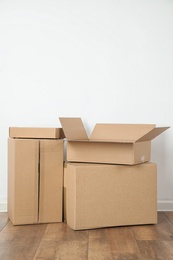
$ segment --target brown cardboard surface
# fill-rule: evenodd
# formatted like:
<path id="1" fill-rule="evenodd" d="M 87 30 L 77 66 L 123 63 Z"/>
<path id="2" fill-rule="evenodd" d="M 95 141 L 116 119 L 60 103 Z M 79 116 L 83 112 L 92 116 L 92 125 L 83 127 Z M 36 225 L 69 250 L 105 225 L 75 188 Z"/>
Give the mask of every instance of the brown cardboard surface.
<path id="1" fill-rule="evenodd" d="M 122 142 L 133 143 L 150 131 L 154 129 L 155 125 L 153 124 L 96 124 L 91 134 L 90 139 L 91 140 L 115 142 Z"/>
<path id="2" fill-rule="evenodd" d="M 68 164 L 64 163 L 64 169 L 63 176 L 64 174 L 63 179 L 63 221 L 66 222 L 66 201 L 67 199 L 66 200 L 67 196 L 66 198 L 67 194 L 67 183 L 68 179 L 66 177 L 67 165 Z"/>
<path id="3" fill-rule="evenodd" d="M 88 137 L 82 121 L 81 118 L 59 118 L 65 135 L 68 141 L 80 141 L 85 140 L 96 142 L 105 142 L 132 143 L 137 142 L 137 141 L 142 139 L 142 141 L 150 141 L 157 136 L 169 128 L 170 127 L 158 127 L 154 124 L 112 124 L 106 123 L 102 124 L 100 123 L 96 124 L 89 138 Z"/>
<path id="4" fill-rule="evenodd" d="M 19 139 L 9 138 L 8 141 L 9 144 L 8 149 L 8 216 L 14 225 L 29 224 L 39 223 L 58 222 L 62 222 L 62 210 L 63 176 L 63 140 L 50 140 L 28 139 Z"/>
<path id="5" fill-rule="evenodd" d="M 142 163 L 146 162 L 150 160 L 151 142 L 129 143 L 115 143 L 107 142 L 109 143 L 103 142 L 78 142 L 72 141 L 74 142 L 67 142 L 67 161 L 72 162 L 87 162 L 98 163 L 121 164 L 125 164 L 130 165 Z"/>
<path id="6" fill-rule="evenodd" d="M 159 135 L 166 130 L 170 128 L 171 127 L 157 127 L 159 128 L 155 128 L 139 139 L 138 138 L 138 142 L 145 141 L 149 141 L 155 138 Z"/>
<path id="7" fill-rule="evenodd" d="M 63 140 L 41 140 L 40 143 L 40 189 L 39 212 L 39 223 L 58 222 L 62 222 L 62 205 L 63 183 Z"/>
<path id="8" fill-rule="evenodd" d="M 68 139 L 77 140 L 88 140 L 88 137 L 82 121 L 81 118 L 59 118 L 60 121 L 62 126 L 63 126 L 63 131 L 65 131 L 65 134 Z"/>
<path id="9" fill-rule="evenodd" d="M 27 127 L 10 127 L 9 130 L 9 137 L 14 138 L 50 138 L 57 139 L 64 138 L 64 134 L 62 128 L 45 128 Z"/>
<path id="10" fill-rule="evenodd" d="M 134 225 L 153 224 L 157 223 L 157 165 L 153 163 L 146 163 L 134 166 L 95 164 L 73 163 L 68 163 L 65 173 L 66 197 L 66 215 L 67 223 L 72 229 L 76 230 L 97 228 L 115 226 Z"/>
<path id="11" fill-rule="evenodd" d="M 151 153 L 151 140 L 169 128 L 170 127 L 158 127 L 154 124 L 96 124 L 89 139 L 88 137 L 81 119 L 79 118 L 59 118 L 64 132 L 67 139 L 67 161 L 72 162 L 90 162 L 101 163 L 122 164 L 133 165 L 142 163 L 150 161 Z"/>
<path id="12" fill-rule="evenodd" d="M 38 140 L 17 140 L 9 138 L 8 141 L 8 152 L 9 150 L 8 157 L 8 215 L 10 219 L 14 225 L 22 224 L 26 224 L 37 223 L 38 219 L 38 178 L 37 174 L 38 168 L 38 154 L 39 144 Z"/>

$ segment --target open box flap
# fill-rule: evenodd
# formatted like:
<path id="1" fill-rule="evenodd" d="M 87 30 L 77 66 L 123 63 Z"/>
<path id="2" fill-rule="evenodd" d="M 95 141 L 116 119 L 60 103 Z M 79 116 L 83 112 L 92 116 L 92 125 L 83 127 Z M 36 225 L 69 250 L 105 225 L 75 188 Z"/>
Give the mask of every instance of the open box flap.
<path id="1" fill-rule="evenodd" d="M 144 136 L 149 132 L 155 128 L 155 124 L 96 124 L 94 128 L 90 137 L 90 140 L 93 141 L 98 141 L 117 142 L 124 142 L 133 143 L 135 142 Z"/>
<path id="2" fill-rule="evenodd" d="M 148 133 L 136 141 L 139 141 L 137 142 L 142 141 L 150 141 L 159 135 L 163 132 L 167 130 L 167 129 L 171 127 L 157 127 L 153 129 Z"/>
<path id="3" fill-rule="evenodd" d="M 74 118 L 60 117 L 59 119 L 63 129 L 63 131 L 65 135 L 68 140 L 88 140 L 88 137 L 82 121 L 81 118 Z"/>

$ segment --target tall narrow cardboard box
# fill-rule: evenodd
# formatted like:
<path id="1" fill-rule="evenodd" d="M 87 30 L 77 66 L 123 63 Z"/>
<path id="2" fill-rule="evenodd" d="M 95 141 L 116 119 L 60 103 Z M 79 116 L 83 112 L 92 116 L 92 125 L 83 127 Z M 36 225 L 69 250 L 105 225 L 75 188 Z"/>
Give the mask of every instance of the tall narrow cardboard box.
<path id="1" fill-rule="evenodd" d="M 15 139 L 9 138 L 8 141 L 8 216 L 13 224 L 29 224 L 38 222 L 38 191 L 39 187 L 38 170 L 39 140 L 31 140 Z"/>
<path id="2" fill-rule="evenodd" d="M 62 201 L 63 179 L 63 140 L 41 140 L 40 143 L 40 187 L 39 210 L 39 223 L 52 222 L 62 222 Z"/>
<path id="3" fill-rule="evenodd" d="M 8 216 L 14 225 L 39 223 L 62 222 L 62 209 L 63 175 L 63 139 L 57 139 L 57 136 L 52 135 L 52 130 L 46 129 L 46 137 L 49 136 L 49 139 L 44 138 L 45 130 L 39 129 L 30 129 L 31 130 L 32 139 L 30 137 L 28 129 L 23 128 L 22 129 L 18 128 L 19 132 L 15 132 L 16 138 L 13 129 L 10 129 L 13 136 L 8 138 Z M 33 132 L 38 137 L 42 137 L 33 139 Z M 23 136 L 23 132 L 27 138 L 19 138 L 20 135 Z"/>

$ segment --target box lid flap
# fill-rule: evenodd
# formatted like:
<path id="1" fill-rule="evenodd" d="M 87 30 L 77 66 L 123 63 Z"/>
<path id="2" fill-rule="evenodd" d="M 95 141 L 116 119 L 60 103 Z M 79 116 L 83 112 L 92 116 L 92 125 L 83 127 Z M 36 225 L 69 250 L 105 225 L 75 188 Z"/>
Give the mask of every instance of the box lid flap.
<path id="1" fill-rule="evenodd" d="M 163 132 L 167 130 L 167 129 L 171 127 L 157 127 L 153 129 L 145 135 L 136 141 L 139 141 L 137 142 L 142 141 L 150 141 L 159 135 Z"/>
<path id="2" fill-rule="evenodd" d="M 96 124 L 90 137 L 90 140 L 95 141 L 99 141 L 118 142 L 128 142 L 132 143 L 137 141 L 137 140 L 141 138 L 149 132 L 155 128 L 155 124 Z"/>
<path id="3" fill-rule="evenodd" d="M 51 128 L 43 127 L 45 128 L 39 127 L 9 127 L 9 137 L 14 138 L 23 138 L 30 139 L 34 138 L 41 139 L 60 139 L 64 138 L 64 134 L 62 128 Z"/>
<path id="4" fill-rule="evenodd" d="M 88 137 L 82 121 L 81 118 L 68 118 L 66 117 L 62 118 L 63 117 L 59 118 L 61 124 L 65 135 L 68 140 L 88 140 Z"/>

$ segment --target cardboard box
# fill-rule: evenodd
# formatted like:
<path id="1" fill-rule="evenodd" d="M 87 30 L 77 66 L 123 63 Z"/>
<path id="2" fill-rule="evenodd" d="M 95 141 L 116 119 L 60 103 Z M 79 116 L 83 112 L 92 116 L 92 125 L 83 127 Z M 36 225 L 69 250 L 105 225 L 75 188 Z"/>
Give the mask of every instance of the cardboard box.
<path id="1" fill-rule="evenodd" d="M 67 139 L 67 161 L 72 162 L 87 162 L 98 163 L 121 164 L 125 164 L 130 165 L 142 163 L 150 161 L 151 155 L 151 140 L 160 134 L 164 131 L 170 127 L 157 127 L 153 124 L 96 124 L 89 139 L 88 137 L 81 119 L 79 118 L 59 118 L 65 135 Z"/>
<path id="2" fill-rule="evenodd" d="M 62 204 L 63 182 L 63 140 L 37 139 L 21 139 L 9 138 L 8 141 L 8 217 L 14 225 L 39 223 L 62 222 Z"/>
<path id="3" fill-rule="evenodd" d="M 157 165 L 153 163 L 146 163 L 132 166 L 122 165 L 90 164 L 80 163 L 68 163 L 65 165 L 64 178 L 64 188 L 66 201 L 65 202 L 65 218 L 68 224 L 72 229 L 77 230 L 98 228 L 116 226 L 152 224 L 157 223 Z"/>
<path id="4" fill-rule="evenodd" d="M 40 138 L 38 139 L 44 138 L 56 139 L 60 139 L 64 138 L 64 134 L 62 128 L 45 128 L 27 127 L 10 127 L 9 130 L 9 137 L 14 138 Z"/>

